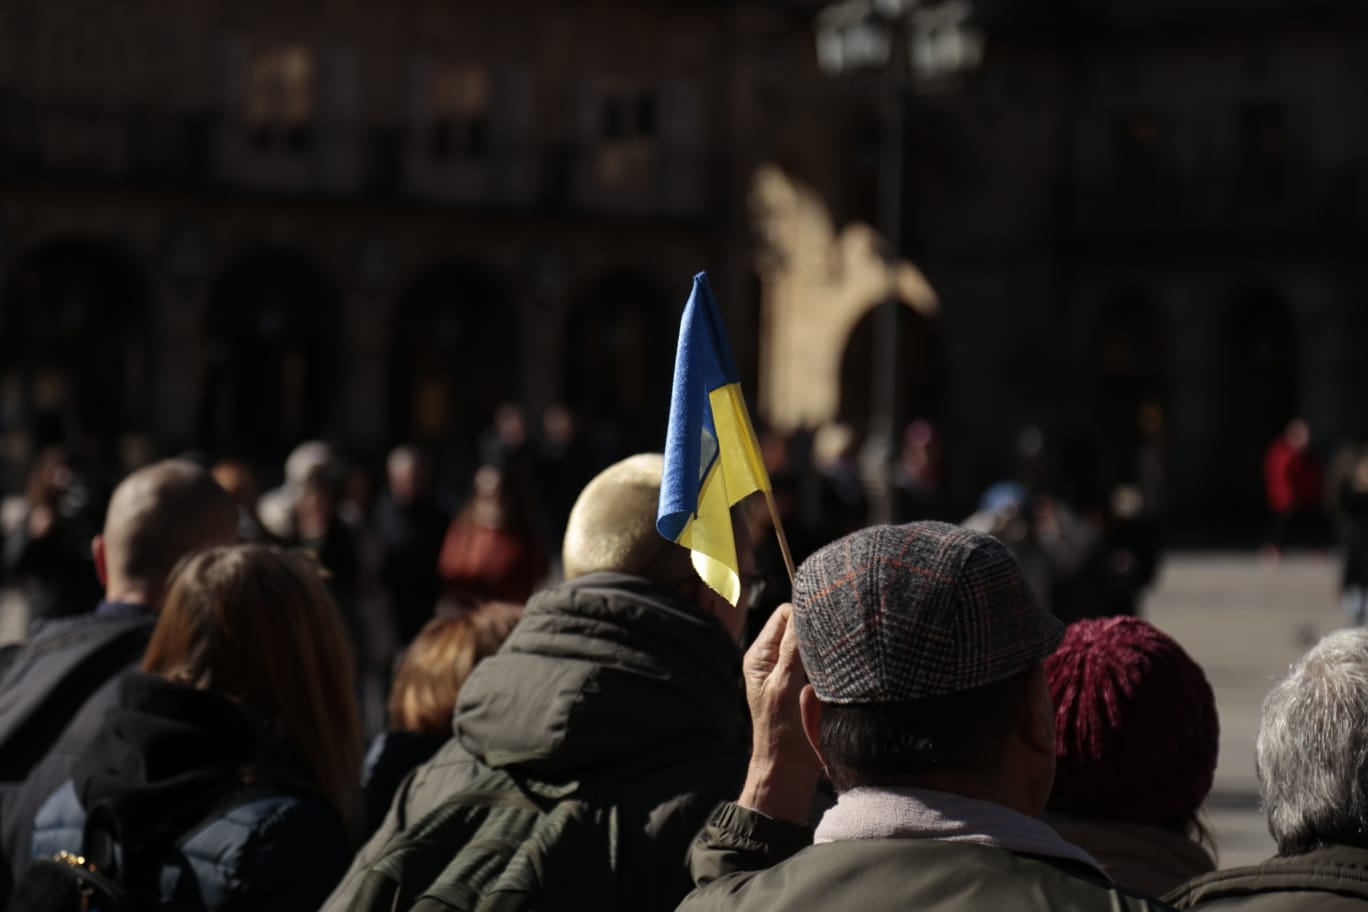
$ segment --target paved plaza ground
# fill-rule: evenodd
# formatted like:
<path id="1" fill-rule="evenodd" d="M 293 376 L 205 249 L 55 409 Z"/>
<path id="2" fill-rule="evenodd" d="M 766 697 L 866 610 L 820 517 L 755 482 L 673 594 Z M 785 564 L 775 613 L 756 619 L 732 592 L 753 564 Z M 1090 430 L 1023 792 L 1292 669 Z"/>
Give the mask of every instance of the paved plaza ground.
<path id="1" fill-rule="evenodd" d="M 1273 683 L 1320 635 L 1344 625 L 1337 603 L 1338 566 L 1333 557 L 1317 555 L 1294 556 L 1273 564 L 1250 554 L 1173 554 L 1166 562 L 1161 579 L 1145 605 L 1145 616 L 1179 641 L 1205 670 L 1215 690 L 1221 722 L 1220 755 L 1214 788 L 1203 818 L 1215 838 L 1221 866 L 1247 864 L 1266 858 L 1275 851 L 1259 808 L 1253 756 L 1261 703 Z"/>

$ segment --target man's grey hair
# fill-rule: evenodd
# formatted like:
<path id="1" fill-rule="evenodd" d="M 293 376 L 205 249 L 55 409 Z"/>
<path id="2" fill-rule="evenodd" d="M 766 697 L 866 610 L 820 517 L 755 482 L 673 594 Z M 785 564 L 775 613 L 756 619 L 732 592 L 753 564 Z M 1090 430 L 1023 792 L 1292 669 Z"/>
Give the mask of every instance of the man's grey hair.
<path id="1" fill-rule="evenodd" d="M 1256 769 L 1269 828 L 1281 856 L 1300 854 L 1324 845 L 1343 844 L 1368 847 L 1368 629 L 1347 629 L 1328 634 L 1301 659 L 1265 699 L 1256 750 Z"/>

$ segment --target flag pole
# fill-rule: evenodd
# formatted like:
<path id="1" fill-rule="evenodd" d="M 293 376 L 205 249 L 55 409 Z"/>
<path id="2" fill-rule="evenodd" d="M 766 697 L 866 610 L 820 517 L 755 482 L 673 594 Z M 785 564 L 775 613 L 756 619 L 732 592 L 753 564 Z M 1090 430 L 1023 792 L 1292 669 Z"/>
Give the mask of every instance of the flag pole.
<path id="1" fill-rule="evenodd" d="M 796 572 L 794 563 L 786 536 L 771 489 L 772 485 L 764 490 L 765 497 L 769 512 L 785 564 L 790 582 L 790 586 L 793 586 Z"/>

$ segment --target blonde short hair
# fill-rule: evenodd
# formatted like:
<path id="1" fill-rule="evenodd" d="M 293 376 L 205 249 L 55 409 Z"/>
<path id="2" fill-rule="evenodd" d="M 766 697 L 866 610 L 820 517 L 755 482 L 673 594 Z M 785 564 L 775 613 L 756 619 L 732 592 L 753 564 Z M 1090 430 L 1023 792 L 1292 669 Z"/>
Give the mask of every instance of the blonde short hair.
<path id="1" fill-rule="evenodd" d="M 615 572 L 643 577 L 659 583 L 671 584 L 690 577 L 691 573 L 688 550 L 660 536 L 655 526 L 663 467 L 663 456 L 657 452 L 631 456 L 605 469 L 584 487 L 571 512 L 564 537 L 562 558 L 565 579 L 569 580 L 594 572 Z"/>

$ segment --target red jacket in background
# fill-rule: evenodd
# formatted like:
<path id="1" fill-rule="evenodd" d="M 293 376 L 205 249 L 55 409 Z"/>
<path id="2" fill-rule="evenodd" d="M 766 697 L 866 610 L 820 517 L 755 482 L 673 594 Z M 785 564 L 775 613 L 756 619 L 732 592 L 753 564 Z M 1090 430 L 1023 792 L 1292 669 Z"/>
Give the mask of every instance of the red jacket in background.
<path id="1" fill-rule="evenodd" d="M 1267 497 L 1270 508 L 1275 512 L 1282 513 L 1318 504 L 1322 493 L 1323 473 L 1313 454 L 1307 449 L 1295 449 L 1285 437 L 1280 437 L 1270 445 L 1265 458 L 1264 473 Z"/>

